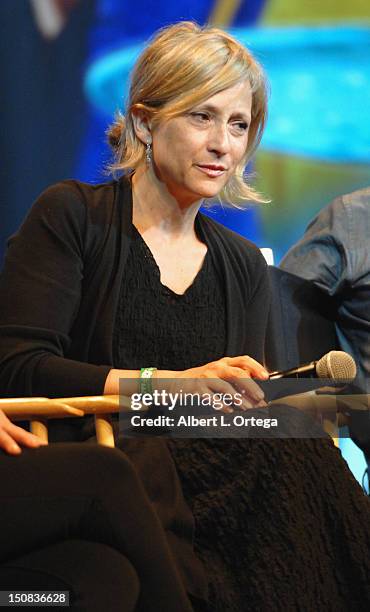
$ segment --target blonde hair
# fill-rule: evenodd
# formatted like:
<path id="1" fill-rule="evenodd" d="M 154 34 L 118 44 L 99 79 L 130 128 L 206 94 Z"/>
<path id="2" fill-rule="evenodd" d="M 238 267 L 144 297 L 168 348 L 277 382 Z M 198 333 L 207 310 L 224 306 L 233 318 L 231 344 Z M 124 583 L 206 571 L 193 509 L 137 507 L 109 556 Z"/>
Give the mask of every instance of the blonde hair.
<path id="1" fill-rule="evenodd" d="M 229 180 L 222 193 L 229 202 L 233 198 L 257 202 L 265 201 L 255 190 L 245 182 L 244 169 L 260 142 L 266 121 L 267 105 L 266 82 L 262 68 L 247 49 L 226 32 L 209 26 L 202 27 L 192 22 L 184 21 L 162 29 L 155 36 L 139 57 L 133 71 L 127 105 L 126 117 L 119 112 L 107 132 L 109 142 L 115 153 L 115 161 L 108 167 L 112 172 L 121 171 L 132 173 L 145 160 L 145 146 L 136 135 L 131 113 L 136 109 L 144 110 L 151 121 L 153 127 L 162 121 L 182 114 L 212 96 L 242 81 L 248 81 L 252 91 L 252 110 L 247 149 L 244 158 L 234 174 Z"/>

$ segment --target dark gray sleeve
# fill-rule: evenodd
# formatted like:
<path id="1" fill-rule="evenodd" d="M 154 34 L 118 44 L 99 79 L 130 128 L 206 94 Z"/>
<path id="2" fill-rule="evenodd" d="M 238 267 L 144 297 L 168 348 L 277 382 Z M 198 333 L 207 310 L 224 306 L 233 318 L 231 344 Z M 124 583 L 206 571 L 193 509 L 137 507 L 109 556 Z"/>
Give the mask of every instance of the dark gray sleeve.
<path id="1" fill-rule="evenodd" d="M 349 276 L 349 260 L 350 254 L 348 240 L 347 216 L 343 205 L 342 198 L 338 198 L 322 210 L 310 223 L 303 236 L 288 252 L 281 262 L 280 267 L 289 272 L 306 279 L 314 282 L 328 294 L 335 295 L 339 293 Z"/>

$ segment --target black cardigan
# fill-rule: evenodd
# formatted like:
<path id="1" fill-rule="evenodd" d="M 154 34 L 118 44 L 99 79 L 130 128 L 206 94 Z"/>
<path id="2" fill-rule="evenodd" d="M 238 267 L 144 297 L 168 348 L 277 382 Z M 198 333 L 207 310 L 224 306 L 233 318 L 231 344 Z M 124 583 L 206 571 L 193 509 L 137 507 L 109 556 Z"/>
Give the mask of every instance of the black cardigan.
<path id="1" fill-rule="evenodd" d="M 118 299 L 132 231 L 132 196 L 129 180 L 123 179 L 95 186 L 70 180 L 52 186 L 42 193 L 19 230 L 10 240 L 4 268 L 0 281 L 0 395 L 5 396 L 46 396 L 50 397 L 101 394 L 108 373 L 113 365 L 112 340 Z M 223 281 L 226 293 L 227 339 L 227 356 L 247 354 L 262 362 L 266 322 L 269 303 L 269 290 L 266 265 L 259 251 L 253 244 L 204 215 L 198 214 L 196 221 L 198 233 L 207 246 Z"/>

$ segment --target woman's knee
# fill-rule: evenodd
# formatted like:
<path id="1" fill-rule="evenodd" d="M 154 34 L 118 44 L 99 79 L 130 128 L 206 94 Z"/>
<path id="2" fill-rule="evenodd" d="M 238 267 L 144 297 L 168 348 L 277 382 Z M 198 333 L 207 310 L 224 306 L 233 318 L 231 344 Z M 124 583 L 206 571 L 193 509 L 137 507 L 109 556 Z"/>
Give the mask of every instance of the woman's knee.
<path id="1" fill-rule="evenodd" d="M 23 451 L 21 456 L 12 458 L 12 467 L 15 475 L 22 480 L 31 478 L 38 489 L 43 487 L 42 483 L 48 483 L 47 489 L 51 492 L 57 489 L 61 495 L 77 493 L 81 495 L 91 495 L 97 498 L 123 483 L 133 486 L 138 479 L 136 472 L 130 461 L 122 451 L 96 444 L 78 443 L 56 443 L 49 446 Z"/>
<path id="2" fill-rule="evenodd" d="M 54 445 L 59 447 L 58 454 L 60 458 L 60 462 L 65 466 L 67 461 L 73 473 L 102 484 L 106 485 L 108 480 L 133 480 L 137 478 L 136 472 L 132 464 L 126 455 L 121 451 L 115 448 L 110 448 L 97 444 L 75 443 L 68 443 L 70 444 Z"/>

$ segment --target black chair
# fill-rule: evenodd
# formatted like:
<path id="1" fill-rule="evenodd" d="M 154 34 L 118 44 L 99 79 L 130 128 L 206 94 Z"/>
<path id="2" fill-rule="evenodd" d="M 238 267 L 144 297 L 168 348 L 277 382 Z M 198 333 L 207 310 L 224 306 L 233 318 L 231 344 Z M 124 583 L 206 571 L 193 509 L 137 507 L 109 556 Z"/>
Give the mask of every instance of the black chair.
<path id="1" fill-rule="evenodd" d="M 313 283 L 273 266 L 269 266 L 269 273 L 272 292 L 272 299 L 268 322 L 265 346 L 265 365 L 271 371 L 287 370 L 319 359 L 329 351 L 339 349 L 335 326 L 336 310 L 335 303 Z M 284 378 L 268 382 L 264 387 L 266 397 L 271 401 L 283 398 L 304 410 L 307 403 L 312 406 L 314 398 L 301 395 L 325 385 L 316 380 Z M 325 428 L 338 445 L 337 432 L 338 424 L 336 412 L 336 401 L 334 396 L 327 398 L 334 412 L 329 420 L 326 420 Z M 325 398 L 320 397 L 320 406 Z"/>
<path id="2" fill-rule="evenodd" d="M 335 328 L 336 312 L 336 304 L 334 300 L 323 292 L 313 283 L 273 266 L 269 266 L 269 272 L 272 291 L 272 301 L 269 317 L 265 349 L 265 355 L 266 365 L 270 371 L 288 369 L 310 361 L 318 359 L 331 350 L 338 350 L 339 346 Z"/>

